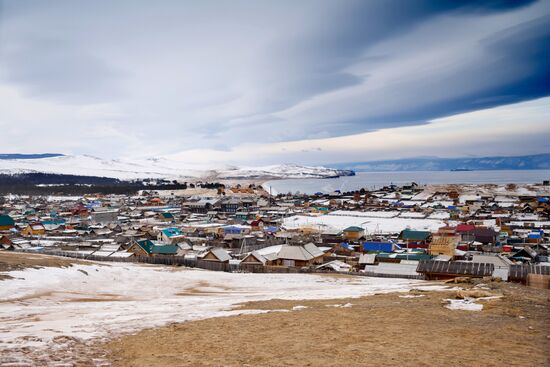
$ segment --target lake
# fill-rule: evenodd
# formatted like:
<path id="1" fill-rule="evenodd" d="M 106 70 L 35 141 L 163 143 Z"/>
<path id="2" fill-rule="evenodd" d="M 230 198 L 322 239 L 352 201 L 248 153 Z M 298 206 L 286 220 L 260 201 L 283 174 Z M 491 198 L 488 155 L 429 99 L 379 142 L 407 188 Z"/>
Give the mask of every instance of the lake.
<path id="1" fill-rule="evenodd" d="M 285 193 L 290 192 L 294 193 L 298 192 L 308 194 L 313 194 L 317 192 L 329 193 L 338 190 L 343 192 L 356 190 L 364 188 L 371 190 L 393 183 L 399 185 L 415 182 L 419 184 L 477 184 L 540 183 L 544 180 L 550 180 L 550 170 L 489 170 L 481 171 L 422 171 L 400 172 L 359 172 L 355 175 L 329 179 L 288 179 L 267 181 L 263 186 L 267 191 L 271 190 L 272 194 Z"/>

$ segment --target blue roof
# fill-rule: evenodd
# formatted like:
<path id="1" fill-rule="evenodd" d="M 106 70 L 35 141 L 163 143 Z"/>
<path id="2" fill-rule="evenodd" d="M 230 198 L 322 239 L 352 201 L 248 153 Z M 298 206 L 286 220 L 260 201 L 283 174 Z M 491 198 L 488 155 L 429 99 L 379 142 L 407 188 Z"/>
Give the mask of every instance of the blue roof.
<path id="1" fill-rule="evenodd" d="M 363 250 L 366 251 L 377 251 L 392 252 L 393 250 L 394 244 L 390 242 L 381 242 L 369 241 L 363 243 Z"/>
<path id="2" fill-rule="evenodd" d="M 65 224 L 65 220 L 63 219 L 50 219 L 52 220 L 48 220 L 42 221 L 42 224 L 47 225 L 61 225 Z"/>
<path id="3" fill-rule="evenodd" d="M 353 245 L 352 247 L 349 243 L 343 242 L 339 245 L 342 245 L 340 246 L 349 250 L 354 250 Z"/>
<path id="4" fill-rule="evenodd" d="M 180 229 L 172 227 L 168 228 L 165 228 L 160 231 L 168 237 L 172 237 L 179 236 L 183 235 L 183 234 Z"/>

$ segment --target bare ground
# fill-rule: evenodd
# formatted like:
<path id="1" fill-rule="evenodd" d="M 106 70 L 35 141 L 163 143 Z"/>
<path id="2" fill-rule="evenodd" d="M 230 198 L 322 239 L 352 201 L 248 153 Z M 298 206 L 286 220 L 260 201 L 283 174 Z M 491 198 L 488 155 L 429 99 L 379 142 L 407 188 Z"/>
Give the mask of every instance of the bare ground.
<path id="1" fill-rule="evenodd" d="M 36 269 L 46 267 L 68 267 L 74 264 L 90 264 L 76 259 L 72 259 L 47 255 L 25 253 L 5 251 L 0 251 L 0 273 L 18 270 L 22 270 L 26 268 L 32 268 Z M 0 274 L 0 280 L 11 277 L 7 274 Z"/>
<path id="2" fill-rule="evenodd" d="M 451 310 L 444 307 L 442 299 L 457 297 L 456 292 L 411 292 L 417 298 L 403 298 L 401 294 L 387 294 L 354 299 L 311 301 L 293 301 L 275 300 L 264 302 L 254 302 L 241 305 L 242 309 L 287 310 L 291 312 L 275 312 L 210 319 L 145 330 L 137 334 L 123 337 L 98 347 L 115 366 L 361 366 L 369 365 L 376 366 L 470 366 L 474 365 L 497 366 L 550 366 L 550 291 L 509 284 L 493 283 L 491 292 L 505 295 L 501 299 L 484 301 L 484 310 L 479 312 Z M 352 307 L 334 307 L 350 303 Z M 296 305 L 308 307 L 293 310 Z"/>

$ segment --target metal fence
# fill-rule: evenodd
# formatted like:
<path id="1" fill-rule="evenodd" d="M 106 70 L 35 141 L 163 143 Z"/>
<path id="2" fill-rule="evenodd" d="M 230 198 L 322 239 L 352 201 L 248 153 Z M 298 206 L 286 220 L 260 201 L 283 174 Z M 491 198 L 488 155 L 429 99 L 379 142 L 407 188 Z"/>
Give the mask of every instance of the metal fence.
<path id="1" fill-rule="evenodd" d="M 478 277 L 491 276 L 494 270 L 494 264 L 486 263 L 456 262 L 437 261 L 429 260 L 424 260 L 419 262 L 417 269 L 417 272 L 427 274 L 436 274 L 462 276 L 460 275 Z"/>
<path id="2" fill-rule="evenodd" d="M 525 283 L 527 280 L 528 274 L 546 275 L 550 275 L 550 266 L 530 264 L 518 264 L 516 265 L 511 265 L 509 273 L 509 280 L 513 282 L 520 282 Z"/>

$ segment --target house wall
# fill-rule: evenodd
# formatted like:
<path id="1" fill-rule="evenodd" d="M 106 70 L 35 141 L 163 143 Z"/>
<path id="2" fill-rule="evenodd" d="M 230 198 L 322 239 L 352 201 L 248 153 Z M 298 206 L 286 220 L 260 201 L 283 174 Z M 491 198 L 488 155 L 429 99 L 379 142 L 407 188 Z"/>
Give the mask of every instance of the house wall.
<path id="1" fill-rule="evenodd" d="M 356 240 L 360 239 L 363 235 L 363 233 L 361 232 L 344 232 L 344 238 L 350 240 Z"/>
<path id="2" fill-rule="evenodd" d="M 203 260 L 212 261 L 218 261 L 219 263 L 219 260 L 213 253 L 209 252 L 203 257 Z"/>
<path id="3" fill-rule="evenodd" d="M 139 246 L 135 244 L 134 244 L 126 251 L 131 252 L 138 256 L 148 256 L 150 255 Z"/>

